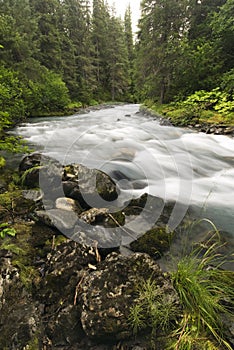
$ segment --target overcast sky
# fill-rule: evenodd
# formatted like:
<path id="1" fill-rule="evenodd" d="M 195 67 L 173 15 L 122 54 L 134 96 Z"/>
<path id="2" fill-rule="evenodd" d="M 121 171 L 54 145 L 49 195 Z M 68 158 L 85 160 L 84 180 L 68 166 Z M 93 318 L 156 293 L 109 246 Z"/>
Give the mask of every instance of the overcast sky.
<path id="1" fill-rule="evenodd" d="M 140 16 L 140 4 L 141 0 L 109 0 L 108 3 L 111 4 L 109 5 L 114 4 L 116 9 L 117 15 L 121 15 L 122 18 L 124 18 L 124 14 L 129 4 L 130 4 L 132 13 L 133 31 L 135 32 L 137 29 L 137 23 Z"/>

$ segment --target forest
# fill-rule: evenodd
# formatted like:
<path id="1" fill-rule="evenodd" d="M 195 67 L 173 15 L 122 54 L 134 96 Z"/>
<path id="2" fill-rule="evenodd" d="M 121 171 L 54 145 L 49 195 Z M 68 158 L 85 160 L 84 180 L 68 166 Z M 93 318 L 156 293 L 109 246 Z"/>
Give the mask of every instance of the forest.
<path id="1" fill-rule="evenodd" d="M 196 116 L 208 120 L 233 124 L 234 56 L 233 44 L 234 40 L 234 0 L 142 0 L 141 5 L 141 14 L 136 35 L 132 33 L 131 7 L 127 6 L 124 20 L 117 16 L 114 9 L 103 0 L 2 0 L 0 6 L 0 132 L 13 123 L 19 122 L 28 117 L 58 114 L 66 112 L 68 108 L 91 105 L 109 101 L 140 102 L 164 112 L 180 120 Z"/>

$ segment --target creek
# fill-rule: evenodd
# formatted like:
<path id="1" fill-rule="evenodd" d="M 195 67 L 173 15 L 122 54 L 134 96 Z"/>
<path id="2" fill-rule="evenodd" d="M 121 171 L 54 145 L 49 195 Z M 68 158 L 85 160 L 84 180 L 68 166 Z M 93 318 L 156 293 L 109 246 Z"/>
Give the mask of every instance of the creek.
<path id="1" fill-rule="evenodd" d="M 234 236 L 234 138 L 218 135 L 209 135 L 185 128 L 178 128 L 170 126 L 162 126 L 156 118 L 140 113 L 138 104 L 126 104 L 69 116 L 45 118 L 34 118 L 14 129 L 14 133 L 22 136 L 30 145 L 64 164 L 79 163 L 92 168 L 97 168 L 109 174 L 118 184 L 121 189 L 121 197 L 124 201 L 138 197 L 145 192 L 162 198 L 164 202 L 173 201 L 174 207 L 168 223 L 173 229 L 180 223 L 187 211 L 193 209 L 198 217 L 210 219 L 219 229 L 227 232 L 233 242 Z"/>

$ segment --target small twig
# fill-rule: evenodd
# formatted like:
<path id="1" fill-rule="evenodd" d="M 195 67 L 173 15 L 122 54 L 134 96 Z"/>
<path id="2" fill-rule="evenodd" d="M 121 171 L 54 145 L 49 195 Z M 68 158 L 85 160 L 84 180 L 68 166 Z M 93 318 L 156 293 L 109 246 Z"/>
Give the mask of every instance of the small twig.
<path id="1" fill-rule="evenodd" d="M 94 241 L 94 247 L 93 245 L 96 257 L 96 260 L 98 263 L 101 262 L 101 257 L 98 251 L 98 241 Z"/>
<path id="2" fill-rule="evenodd" d="M 186 315 L 185 323 L 184 324 L 182 329 L 178 340 L 176 344 L 176 350 L 180 349 L 179 348 L 180 343 L 184 333 L 185 329 L 187 325 L 188 319 L 188 315 Z"/>
<path id="3" fill-rule="evenodd" d="M 111 218 L 122 231 L 126 233 L 131 237 L 135 239 L 133 240 L 136 240 L 136 237 L 131 234 L 130 232 L 123 228 L 113 216 L 112 214 L 108 213 L 107 215 Z"/>
<path id="4" fill-rule="evenodd" d="M 76 287 L 75 292 L 73 305 L 76 305 L 78 295 L 81 288 L 81 285 L 83 281 L 86 274 L 86 272 L 85 270 L 79 282 Z"/>
<path id="5" fill-rule="evenodd" d="M 55 248 L 55 235 L 53 235 L 52 241 L 52 245 L 51 249 L 54 250 Z"/>

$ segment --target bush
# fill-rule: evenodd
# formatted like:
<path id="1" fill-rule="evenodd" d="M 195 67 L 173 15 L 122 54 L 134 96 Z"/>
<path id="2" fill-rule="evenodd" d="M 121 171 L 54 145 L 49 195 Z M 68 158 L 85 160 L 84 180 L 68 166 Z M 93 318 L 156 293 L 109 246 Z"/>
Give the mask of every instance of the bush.
<path id="1" fill-rule="evenodd" d="M 22 120 L 25 114 L 25 108 L 26 110 L 25 104 L 23 98 L 23 88 L 18 77 L 17 73 L 11 70 L 4 67 L 0 67 L 0 115 L 1 119 L 0 126 L 0 131 L 4 127 L 9 126 L 11 122 L 16 122 Z M 2 121 L 2 117 L 4 118 Z"/>
<path id="2" fill-rule="evenodd" d="M 33 116 L 37 116 L 54 113 L 62 111 L 67 107 L 70 102 L 68 90 L 65 83 L 64 83 L 59 75 L 43 67 L 40 77 L 37 81 L 30 80 L 28 83 L 29 87 L 26 93 L 26 97 L 28 109 L 28 113 Z"/>

